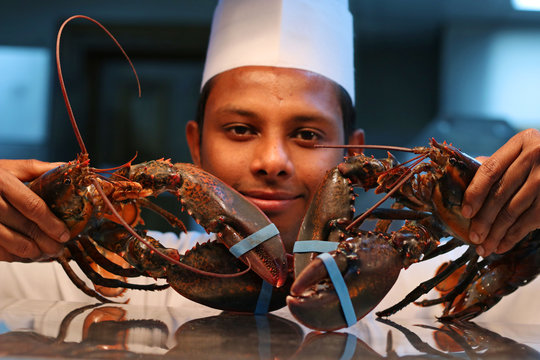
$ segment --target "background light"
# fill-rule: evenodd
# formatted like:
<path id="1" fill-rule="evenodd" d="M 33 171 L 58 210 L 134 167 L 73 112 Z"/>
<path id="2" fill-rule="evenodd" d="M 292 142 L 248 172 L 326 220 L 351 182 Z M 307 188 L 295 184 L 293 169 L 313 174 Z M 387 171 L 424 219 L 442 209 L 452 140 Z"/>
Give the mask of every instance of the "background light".
<path id="1" fill-rule="evenodd" d="M 511 0 L 512 5 L 514 9 L 524 11 L 540 11 L 540 0 Z"/>

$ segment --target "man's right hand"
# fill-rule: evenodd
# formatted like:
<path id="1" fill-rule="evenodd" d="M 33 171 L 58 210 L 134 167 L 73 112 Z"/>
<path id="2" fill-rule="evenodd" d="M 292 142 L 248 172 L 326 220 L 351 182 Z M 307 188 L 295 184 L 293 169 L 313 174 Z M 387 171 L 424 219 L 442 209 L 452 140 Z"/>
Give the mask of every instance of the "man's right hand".
<path id="1" fill-rule="evenodd" d="M 59 255 L 63 249 L 63 244 L 69 240 L 70 232 L 66 225 L 52 213 L 45 202 L 25 185 L 22 181 L 30 181 L 47 171 L 61 165 L 61 163 L 48 163 L 36 160 L 0 160 L 0 261 L 20 261 L 25 262 L 39 260 Z"/>

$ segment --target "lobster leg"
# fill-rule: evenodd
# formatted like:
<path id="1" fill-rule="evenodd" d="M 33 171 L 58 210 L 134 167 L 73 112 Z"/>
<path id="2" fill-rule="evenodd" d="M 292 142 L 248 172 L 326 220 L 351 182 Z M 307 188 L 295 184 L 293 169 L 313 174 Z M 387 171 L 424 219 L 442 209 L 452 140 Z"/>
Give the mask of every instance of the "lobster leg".
<path id="1" fill-rule="evenodd" d="M 444 295 L 437 299 L 429 300 L 424 300 L 419 302 L 415 302 L 416 305 L 423 306 L 431 306 L 436 304 L 447 303 L 446 309 L 443 314 L 447 312 L 450 306 L 457 297 L 462 295 L 462 293 L 473 280 L 477 273 L 479 268 L 483 266 L 482 262 L 478 262 L 478 255 L 473 254 L 471 258 L 468 262 L 466 266 L 462 266 L 453 272 L 454 277 L 459 276 L 458 282 L 453 289 Z M 459 274 L 461 269 L 463 269 L 462 274 Z M 440 285 L 441 283 L 439 283 L 434 286 Z M 442 283 L 444 285 L 444 279 Z"/>
<path id="2" fill-rule="evenodd" d="M 534 280 L 540 271 L 540 250 L 540 229 L 530 233 L 513 248 L 502 255 L 493 254 L 486 258 L 489 263 L 469 285 L 463 295 L 448 303 L 444 315 L 438 319 L 442 321 L 449 321 L 457 319 L 471 319 L 488 310 L 496 304 L 505 296 Z"/>
<path id="3" fill-rule="evenodd" d="M 111 303 L 115 301 L 113 301 L 106 298 L 97 293 L 96 291 L 88 287 L 75 273 L 69 264 L 69 261 L 63 256 L 61 256 L 56 259 L 60 263 L 66 274 L 70 279 L 74 285 L 88 296 L 95 298 L 100 301 L 106 303 Z"/>
<path id="4" fill-rule="evenodd" d="M 92 244 L 88 238 L 84 236 L 79 236 L 79 242 L 88 256 L 100 266 L 106 270 L 114 274 L 125 277 L 138 277 L 143 274 L 135 268 L 124 268 L 117 264 L 111 261 L 104 256 L 96 249 L 96 245 Z"/>
<path id="5" fill-rule="evenodd" d="M 85 254 L 80 250 L 76 244 L 68 244 L 68 248 L 70 251 L 73 258 L 78 265 L 85 274 L 94 284 L 106 287 L 118 288 L 117 287 L 141 290 L 147 290 L 152 291 L 159 290 L 163 290 L 169 287 L 169 284 L 163 285 L 151 284 L 147 285 L 135 284 L 125 282 L 114 279 L 105 278 L 100 275 L 93 270 L 88 263 L 85 257 Z"/>
<path id="6" fill-rule="evenodd" d="M 382 311 L 376 313 L 377 316 L 382 317 L 387 317 L 402 309 L 417 299 L 422 295 L 427 293 L 450 275 L 473 257 L 475 253 L 473 248 L 469 248 L 464 254 L 454 261 L 433 278 L 422 283 L 416 288 L 408 294 L 407 294 L 405 298 L 391 307 Z"/>

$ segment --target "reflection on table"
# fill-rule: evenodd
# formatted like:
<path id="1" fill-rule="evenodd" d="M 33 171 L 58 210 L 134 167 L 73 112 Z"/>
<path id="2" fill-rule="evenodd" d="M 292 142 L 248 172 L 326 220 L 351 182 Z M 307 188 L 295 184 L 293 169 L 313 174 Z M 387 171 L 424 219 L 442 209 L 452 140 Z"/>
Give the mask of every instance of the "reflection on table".
<path id="1" fill-rule="evenodd" d="M 221 359 L 318 359 L 396 358 L 413 356 L 424 358 L 493 358 L 540 359 L 540 325 L 498 324 L 481 325 L 471 322 L 444 324 L 435 321 L 404 319 L 379 320 L 369 317 L 344 331 L 323 333 L 311 331 L 294 321 L 286 308 L 265 316 L 225 313 L 196 304 L 180 308 L 125 305 L 93 304 L 5 299 L 0 300 L 0 356 L 15 356 L 25 358 L 140 358 Z"/>

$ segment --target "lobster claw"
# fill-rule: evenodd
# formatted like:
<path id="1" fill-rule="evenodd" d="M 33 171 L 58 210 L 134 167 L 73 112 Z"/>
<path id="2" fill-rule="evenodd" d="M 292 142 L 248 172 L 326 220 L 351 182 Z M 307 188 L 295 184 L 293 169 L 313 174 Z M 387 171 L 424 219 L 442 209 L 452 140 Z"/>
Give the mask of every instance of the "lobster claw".
<path id="1" fill-rule="evenodd" d="M 402 267 L 402 263 L 400 255 L 388 242 L 383 234 L 368 233 L 340 243 L 338 249 L 329 253 L 335 262 L 347 287 L 349 296 L 354 310 L 355 321 L 363 317 L 373 309 L 384 297 L 395 283 Z M 321 258 L 317 257 L 299 274 L 292 285 L 287 301 L 288 307 L 295 318 L 304 325 L 314 329 L 328 331 L 350 326 L 346 319 L 338 294 L 330 278 L 327 268 Z"/>
<path id="2" fill-rule="evenodd" d="M 154 160 L 145 163 L 129 166 L 128 173 L 116 172 L 122 177 L 141 184 L 143 189 L 152 189 L 152 195 L 156 196 L 164 192 L 169 192 L 177 196 L 182 205 L 189 215 L 208 232 L 217 233 L 217 238 L 229 249 L 251 235 L 258 236 L 262 230 L 273 225 L 266 215 L 237 191 L 213 175 L 192 164 L 184 163 L 172 163 L 168 160 Z M 288 269 L 285 248 L 277 231 L 260 240 L 259 244 L 237 256 L 263 279 L 275 287 L 281 287 L 287 279 Z"/>
<path id="3" fill-rule="evenodd" d="M 177 193 L 183 205 L 194 219 L 208 231 L 216 233 L 220 241 L 229 249 L 249 236 L 257 236 L 263 231 L 274 226 L 264 213 L 235 190 L 214 176 L 191 164 L 182 163 L 173 165 L 175 169 L 182 178 L 182 186 L 178 188 Z M 277 231 L 262 237 L 256 246 L 240 254 L 238 258 L 252 268 L 260 277 L 275 287 L 281 287 L 287 279 L 288 268 L 285 248 Z"/>
<path id="4" fill-rule="evenodd" d="M 216 233 L 219 241 L 223 243 L 229 249 L 253 234 L 260 235 L 262 229 L 274 226 L 264 213 L 235 190 L 211 174 L 192 164 L 182 163 L 173 164 L 166 160 L 158 160 L 131 166 L 129 170 L 129 179 L 142 184 L 143 188 L 154 189 L 154 196 L 165 191 L 175 194 L 189 215 L 208 232 Z M 285 248 L 277 231 L 260 240 L 259 244 L 242 252 L 238 257 L 262 278 L 273 286 L 278 287 L 282 286 L 287 279 L 288 269 Z"/>

